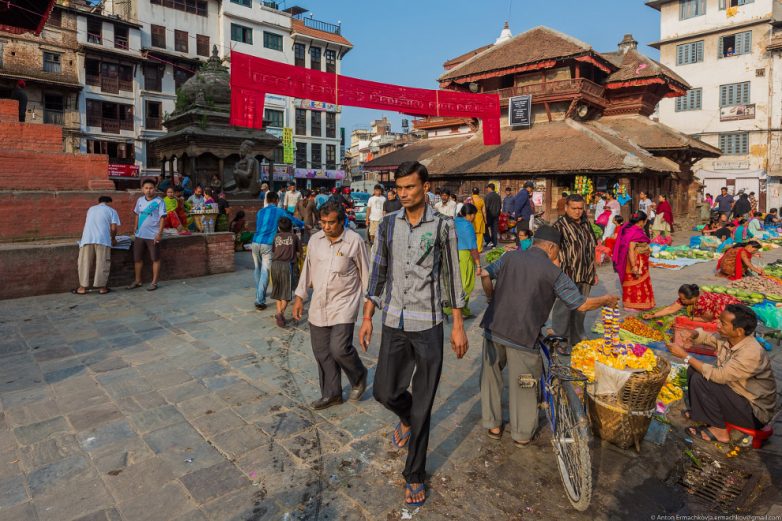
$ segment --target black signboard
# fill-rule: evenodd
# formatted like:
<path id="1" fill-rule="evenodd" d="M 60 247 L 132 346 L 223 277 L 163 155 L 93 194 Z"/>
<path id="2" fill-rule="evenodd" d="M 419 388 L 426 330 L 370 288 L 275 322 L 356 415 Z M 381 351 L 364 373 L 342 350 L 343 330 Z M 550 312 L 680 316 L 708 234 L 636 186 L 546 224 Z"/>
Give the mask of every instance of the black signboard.
<path id="1" fill-rule="evenodd" d="M 532 99 L 532 95 L 521 95 L 509 98 L 509 123 L 512 127 L 516 126 L 531 127 L 531 111 L 532 107 L 531 103 Z"/>

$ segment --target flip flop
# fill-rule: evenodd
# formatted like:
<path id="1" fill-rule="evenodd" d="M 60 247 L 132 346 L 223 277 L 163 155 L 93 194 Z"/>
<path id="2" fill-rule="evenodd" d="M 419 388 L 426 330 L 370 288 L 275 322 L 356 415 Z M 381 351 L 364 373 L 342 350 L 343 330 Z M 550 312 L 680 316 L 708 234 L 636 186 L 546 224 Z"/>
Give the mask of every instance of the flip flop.
<path id="1" fill-rule="evenodd" d="M 156 283 L 151 283 L 149 287 L 148 286 L 147 291 L 154 291 L 158 289 L 158 284 Z"/>
<path id="2" fill-rule="evenodd" d="M 99 290 L 99 294 L 102 295 L 104 295 L 109 293 L 112 291 L 111 288 L 107 288 Z"/>
<path id="3" fill-rule="evenodd" d="M 410 498 L 424 491 L 424 499 L 420 501 L 416 502 L 408 502 L 406 497 L 405 500 L 405 505 L 409 507 L 414 507 L 414 508 L 423 506 L 426 501 L 426 489 L 425 484 L 421 483 L 419 486 L 414 488 L 410 483 L 406 483 L 405 489 L 410 492 Z"/>
<path id="4" fill-rule="evenodd" d="M 137 283 L 135 282 L 125 288 L 128 290 L 132 290 L 138 288 L 142 286 L 142 283 Z"/>
<path id="5" fill-rule="evenodd" d="M 411 435 L 412 429 L 408 430 L 404 435 L 400 435 L 399 433 L 401 429 L 401 422 L 399 422 L 395 428 L 391 435 L 391 440 L 395 447 L 399 449 L 404 448 L 407 444 Z"/>
<path id="6" fill-rule="evenodd" d="M 725 444 L 728 442 L 719 441 L 707 426 L 703 425 L 696 427 L 689 427 L 685 429 L 685 433 L 689 436 L 694 439 L 696 438 L 701 441 L 709 441 L 717 443 Z M 703 435 L 704 431 L 709 439 L 707 440 L 703 438 Z"/>
<path id="7" fill-rule="evenodd" d="M 83 292 L 79 292 L 77 288 L 71 290 L 71 293 L 75 295 L 79 295 L 82 296 L 87 294 L 88 293 L 88 289 Z"/>

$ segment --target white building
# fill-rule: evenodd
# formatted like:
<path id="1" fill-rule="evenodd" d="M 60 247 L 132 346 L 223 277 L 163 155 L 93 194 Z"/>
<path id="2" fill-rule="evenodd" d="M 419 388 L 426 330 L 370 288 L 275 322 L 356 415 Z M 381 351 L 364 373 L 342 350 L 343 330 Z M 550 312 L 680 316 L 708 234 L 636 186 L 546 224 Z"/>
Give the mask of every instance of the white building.
<path id="1" fill-rule="evenodd" d="M 757 194 L 761 210 L 780 205 L 779 181 L 782 171 L 780 160 L 779 132 L 782 127 L 782 88 L 782 65 L 768 47 L 773 38 L 774 27 L 782 18 L 782 2 L 775 0 L 651 0 L 646 4 L 661 12 L 661 38 L 650 45 L 660 50 L 660 61 L 685 79 L 693 87 L 684 97 L 661 100 L 659 107 L 659 120 L 666 124 L 720 148 L 724 155 L 719 158 L 702 160 L 694 166 L 695 175 L 704 183 L 706 192 L 716 196 L 722 186 L 727 186 L 733 194 L 741 190 Z"/>
<path id="2" fill-rule="evenodd" d="M 78 102 L 81 115 L 81 152 L 108 154 L 114 179 L 160 175 L 160 165 L 151 141 L 165 133 L 164 120 L 177 109 L 176 89 L 192 76 L 216 46 L 220 56 L 229 61 L 231 50 L 285 63 L 339 74 L 342 58 L 353 46 L 341 34 L 341 26 L 306 17 L 307 10 L 297 7 L 284 10 L 274 1 L 232 0 L 105 0 L 100 10 L 83 9 L 78 11 L 79 80 L 86 87 Z M 264 109 L 264 119 L 269 132 L 281 138 L 284 127 L 292 128 L 295 138 L 293 159 L 287 171 L 303 186 L 330 185 L 343 179 L 342 161 L 343 133 L 340 126 L 340 106 L 268 94 Z M 284 163 L 284 152 L 281 146 L 272 158 L 278 166 Z"/>

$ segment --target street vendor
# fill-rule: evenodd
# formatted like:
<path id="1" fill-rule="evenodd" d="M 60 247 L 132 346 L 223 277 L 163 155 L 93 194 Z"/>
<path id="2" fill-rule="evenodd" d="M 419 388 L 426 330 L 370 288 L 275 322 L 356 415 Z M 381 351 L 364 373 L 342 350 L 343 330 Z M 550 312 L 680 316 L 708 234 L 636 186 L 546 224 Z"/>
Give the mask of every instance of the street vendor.
<path id="1" fill-rule="evenodd" d="M 765 274 L 763 269 L 752 264 L 752 256 L 762 249 L 762 245 L 757 241 L 752 240 L 746 243 L 740 243 L 735 245 L 726 251 L 719 260 L 717 266 L 717 273 L 733 280 L 738 280 L 749 274 L 744 271 L 747 270 L 761 275 Z"/>
<path id="2" fill-rule="evenodd" d="M 754 337 L 757 321 L 755 313 L 746 305 L 732 304 L 727 306 L 720 316 L 718 335 L 710 335 L 699 329 L 692 334 L 691 342 L 716 348 L 717 365 L 708 364 L 690 356 L 686 351 L 687 345 L 667 344 L 672 356 L 683 359 L 687 367 L 690 410 L 683 412 L 686 418 L 705 425 L 687 428 L 687 433 L 692 437 L 699 437 L 706 441 L 729 442 L 730 437 L 725 424 L 729 423 L 742 428 L 760 429 L 772 419 L 776 404 L 777 388 L 769 357 Z"/>
<path id="3" fill-rule="evenodd" d="M 503 367 L 508 366 L 510 425 L 511 436 L 518 447 L 526 445 L 532 440 L 538 425 L 538 383 L 542 370 L 542 359 L 536 342 L 558 297 L 568 309 L 586 312 L 604 306 L 615 306 L 619 298 L 612 295 L 587 298 L 583 296 L 574 282 L 558 266 L 561 235 L 556 228 L 545 225 L 536 230 L 532 248 L 526 251 L 518 250 L 506 253 L 482 272 L 482 286 L 490 302 L 480 326 L 484 329 L 481 381 L 481 402 L 483 426 L 491 439 L 500 439 L 502 434 L 502 413 Z M 491 280 L 496 278 L 496 287 L 492 286 Z"/>
<path id="4" fill-rule="evenodd" d="M 678 313 L 682 310 L 686 311 L 687 316 L 695 321 L 709 322 L 717 320 L 727 306 L 731 304 L 740 304 L 740 300 L 733 296 L 725 294 L 702 292 L 697 284 L 683 284 L 678 290 L 678 299 L 670 305 L 653 312 L 643 314 L 642 318 L 648 320 Z"/>

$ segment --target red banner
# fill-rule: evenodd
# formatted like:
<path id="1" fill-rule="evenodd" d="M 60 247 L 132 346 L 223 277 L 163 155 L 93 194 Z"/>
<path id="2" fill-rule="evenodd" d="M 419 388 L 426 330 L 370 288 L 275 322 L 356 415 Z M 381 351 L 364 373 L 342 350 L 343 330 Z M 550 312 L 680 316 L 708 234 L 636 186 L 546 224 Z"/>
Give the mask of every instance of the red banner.
<path id="1" fill-rule="evenodd" d="M 455 91 L 422 89 L 375 82 L 285 64 L 232 51 L 231 56 L 231 125 L 263 129 L 263 112 L 266 93 L 296 97 L 325 103 L 383 110 L 392 110 L 414 116 L 473 117 L 481 119 L 483 124 L 484 143 L 488 145 L 500 144 L 500 103 L 498 95 L 464 93 Z"/>

